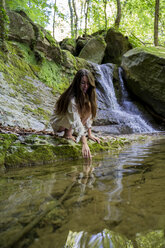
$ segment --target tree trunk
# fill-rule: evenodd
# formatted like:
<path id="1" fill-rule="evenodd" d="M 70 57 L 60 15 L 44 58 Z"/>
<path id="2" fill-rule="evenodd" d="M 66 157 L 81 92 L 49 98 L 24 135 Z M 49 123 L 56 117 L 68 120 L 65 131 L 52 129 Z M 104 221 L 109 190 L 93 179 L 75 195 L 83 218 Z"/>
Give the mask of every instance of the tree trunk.
<path id="1" fill-rule="evenodd" d="M 7 52 L 7 48 L 5 40 L 7 39 L 7 31 L 8 33 L 7 27 L 8 21 L 8 17 L 6 13 L 5 4 L 5 0 L 0 0 L 0 47 L 3 51 Z"/>
<path id="2" fill-rule="evenodd" d="M 71 0 L 68 0 L 68 2 L 70 13 L 70 18 L 71 32 L 71 36 L 73 39 L 74 35 L 74 31 L 73 20 L 73 10 Z"/>
<path id="3" fill-rule="evenodd" d="M 118 28 L 119 28 L 121 17 L 121 5 L 120 0 L 117 0 L 117 14 L 115 22 L 115 27 Z"/>
<path id="4" fill-rule="evenodd" d="M 154 27 L 154 45 L 157 46 L 158 46 L 158 32 L 159 18 L 159 0 L 155 0 L 155 12 Z"/>
<path id="5" fill-rule="evenodd" d="M 53 37 L 55 40 L 55 24 L 56 10 L 56 0 L 54 2 L 54 7 L 53 20 Z"/>
<path id="6" fill-rule="evenodd" d="M 103 0 L 104 4 L 104 10 L 105 24 L 105 30 L 107 30 L 107 15 L 106 11 L 107 5 L 107 0 Z"/>
<path id="7" fill-rule="evenodd" d="M 79 25 L 80 30 L 82 30 L 83 18 L 82 17 L 84 13 L 84 2 L 81 2 L 81 10 L 80 14 L 81 12 L 80 17 L 81 15 L 80 22 L 80 27 Z"/>
<path id="8" fill-rule="evenodd" d="M 89 4 L 89 0 L 86 0 L 85 5 L 85 28 L 84 33 L 86 37 L 87 32 L 88 20 L 88 16 Z"/>
<path id="9" fill-rule="evenodd" d="M 74 23 L 75 29 L 75 38 L 76 40 L 77 36 L 78 30 L 77 32 L 78 26 L 78 17 L 76 7 L 75 2 L 76 1 L 72 0 L 73 10 L 74 8 L 75 19 Z"/>

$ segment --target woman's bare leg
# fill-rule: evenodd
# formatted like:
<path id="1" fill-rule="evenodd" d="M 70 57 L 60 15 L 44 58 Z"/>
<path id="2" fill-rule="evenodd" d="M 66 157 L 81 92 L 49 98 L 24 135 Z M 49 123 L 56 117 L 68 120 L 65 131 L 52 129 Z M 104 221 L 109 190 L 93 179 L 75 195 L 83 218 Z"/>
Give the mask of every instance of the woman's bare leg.
<path id="1" fill-rule="evenodd" d="M 69 139 L 74 140 L 72 141 L 76 141 L 74 136 L 72 134 L 72 128 L 68 129 L 65 129 L 64 134 L 64 136 L 62 137 Z"/>

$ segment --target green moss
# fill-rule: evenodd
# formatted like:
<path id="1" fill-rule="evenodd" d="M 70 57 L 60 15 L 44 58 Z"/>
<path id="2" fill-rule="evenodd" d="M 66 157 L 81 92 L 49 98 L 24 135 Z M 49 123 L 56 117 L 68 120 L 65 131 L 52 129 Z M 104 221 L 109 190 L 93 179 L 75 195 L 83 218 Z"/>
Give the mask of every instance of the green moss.
<path id="1" fill-rule="evenodd" d="M 24 78 L 28 76 L 28 77 L 35 78 L 35 76 L 33 72 L 30 67 L 25 60 L 21 50 L 15 44 L 11 44 L 9 41 L 8 46 L 8 57 L 5 57 L 4 54 L 1 54 L 0 59 L 0 71 L 4 73 L 4 77 L 7 82 L 12 85 L 17 85 L 22 84 L 25 88 L 25 83 L 27 88 L 28 87 L 28 83 L 23 80 Z M 33 87 L 29 86 L 30 89 Z"/>
<path id="2" fill-rule="evenodd" d="M 25 92 L 31 93 L 35 92 L 36 88 L 30 79 L 36 79 L 38 78 L 47 85 L 52 88 L 55 95 L 57 92 L 61 93 L 68 87 L 74 76 L 77 71 L 82 68 L 88 68 L 88 62 L 82 59 L 76 58 L 68 51 L 63 52 L 63 65 L 56 64 L 54 61 L 50 61 L 46 59 L 45 54 L 39 51 L 32 51 L 27 44 L 21 44 L 17 42 L 8 42 L 8 48 L 9 52 L 7 56 L 0 51 L 0 71 L 3 72 L 5 81 L 9 83 L 13 89 L 17 92 L 18 90 L 17 86 L 21 87 Z"/>
<path id="3" fill-rule="evenodd" d="M 14 42 L 15 48 L 17 52 L 17 56 L 18 55 L 23 58 L 26 63 L 29 64 L 36 65 L 36 58 L 34 53 L 27 44 L 20 43 L 18 42 Z M 13 42 L 12 45 L 13 47 Z"/>
<path id="4" fill-rule="evenodd" d="M 106 141 L 102 139 L 101 138 L 100 144 L 99 144 L 95 142 L 91 141 L 87 142 L 89 143 L 89 145 L 91 152 L 107 151 L 115 149 L 119 149 L 119 148 L 123 147 L 126 142 L 127 141 L 123 138 L 121 138 L 117 139 L 113 138 L 111 139 L 110 139 Z"/>
<path id="5" fill-rule="evenodd" d="M 50 31 L 46 31 L 46 36 L 45 36 L 48 41 L 49 41 L 52 46 L 57 46 L 58 45 L 54 38 L 52 36 Z"/>
<path id="6" fill-rule="evenodd" d="M 165 58 L 165 48 L 161 47 L 146 47 L 144 50 L 147 52 L 160 57 Z"/>
<path id="7" fill-rule="evenodd" d="M 48 145 L 43 145 L 35 147 L 33 147 L 25 145 L 19 143 L 12 146 L 11 146 L 9 150 L 7 151 L 5 159 L 5 165 L 8 167 L 14 167 L 30 165 L 42 164 L 46 163 L 53 162 L 56 160 L 56 157 L 52 150 L 52 147 L 46 146 Z"/>
<path id="8" fill-rule="evenodd" d="M 101 42 L 105 47 L 106 45 L 106 43 L 104 37 L 101 35 L 100 35 L 96 37 L 97 40 Z"/>
<path id="9" fill-rule="evenodd" d="M 51 112 L 49 111 L 47 111 L 39 107 L 37 108 L 32 109 L 29 105 L 24 105 L 24 111 L 28 113 L 29 112 L 31 112 L 35 114 L 35 115 L 42 116 L 45 120 L 49 121 L 50 119 Z"/>
<path id="10" fill-rule="evenodd" d="M 42 64 L 40 68 L 40 72 L 38 74 L 39 77 L 41 81 L 42 81 L 47 85 L 51 87 L 57 91 L 61 93 L 62 92 L 69 86 L 69 80 L 65 77 L 63 76 L 62 67 L 61 67 L 53 62 L 54 61 L 47 61 L 45 60 Z"/>
<path id="11" fill-rule="evenodd" d="M 160 57 L 165 58 L 165 48 L 161 47 L 138 47 L 134 49 L 127 52 L 126 54 L 136 54 L 136 53 L 138 54 L 140 52 L 144 52 Z"/>
<path id="12" fill-rule="evenodd" d="M 59 145 L 55 147 L 54 148 L 54 153 L 58 156 L 65 158 L 73 158 L 75 159 L 80 157 L 81 153 L 81 145 Z"/>
<path id="13" fill-rule="evenodd" d="M 82 144 L 80 143 L 78 144 L 70 140 L 64 139 L 64 138 L 41 135 L 35 135 L 37 134 L 21 136 L 21 139 L 14 135 L 9 134 L 5 135 L 0 134 L 0 166 L 4 165 L 7 167 L 14 167 L 34 165 L 41 164 L 52 163 L 60 159 L 76 159 L 82 157 Z M 92 154 L 102 151 L 118 150 L 124 147 L 124 145 L 128 144 L 136 140 L 142 140 L 142 135 L 133 139 L 119 138 L 101 138 L 100 144 L 94 142 L 90 140 L 88 142 Z"/>
<path id="14" fill-rule="evenodd" d="M 68 45 L 74 47 L 76 46 L 76 42 L 75 39 L 71 38 L 66 38 L 62 41 L 62 45 Z"/>
<path id="15" fill-rule="evenodd" d="M 39 37 L 40 35 L 41 39 L 44 39 L 45 35 L 44 34 L 41 30 L 40 28 L 39 31 Z"/>
<path id="16" fill-rule="evenodd" d="M 0 166 L 1 168 L 4 164 L 5 160 L 6 152 L 11 145 L 17 138 L 17 136 L 12 134 L 0 134 Z"/>

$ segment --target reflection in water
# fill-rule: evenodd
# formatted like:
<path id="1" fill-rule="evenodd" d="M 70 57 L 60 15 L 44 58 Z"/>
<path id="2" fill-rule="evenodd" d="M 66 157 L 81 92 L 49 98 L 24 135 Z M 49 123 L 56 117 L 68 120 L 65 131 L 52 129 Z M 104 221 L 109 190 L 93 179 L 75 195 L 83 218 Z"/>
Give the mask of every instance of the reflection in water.
<path id="1" fill-rule="evenodd" d="M 137 172 L 137 171 L 136 167 L 141 165 L 145 157 L 148 157 L 151 151 L 147 148 L 151 145 L 152 142 L 150 142 L 146 144 L 134 145 L 127 151 L 127 150 L 122 153 L 120 153 L 118 157 L 114 159 L 114 157 L 111 161 L 109 158 L 103 160 L 101 163 L 103 163 L 99 166 L 101 167 L 95 168 L 95 173 L 96 177 L 103 179 L 104 179 L 105 183 L 104 187 L 103 186 L 103 180 L 102 183 L 102 188 L 108 188 L 107 187 L 106 182 L 109 181 L 113 181 L 113 183 L 109 185 L 107 193 L 107 214 L 104 218 L 104 220 L 116 220 L 118 219 L 120 215 L 120 211 L 116 208 L 115 204 L 122 201 L 121 194 L 123 187 L 122 181 L 123 177 L 126 173 L 132 173 L 130 174 Z M 122 169 L 126 164 L 127 166 L 127 170 L 126 168 Z M 131 166 L 130 170 L 128 167 L 131 165 Z M 132 168 L 132 164 L 133 166 L 135 168 Z M 113 205 L 110 204 L 113 203 Z"/>
<path id="2" fill-rule="evenodd" d="M 122 235 L 106 229 L 103 230 L 103 231 L 94 235 L 90 235 L 86 232 L 82 231 L 78 233 L 76 232 L 69 231 L 69 232 L 66 243 L 64 247 L 67 248 L 85 248 L 83 247 L 90 248 L 134 248 L 133 242 Z M 157 231 L 152 231 L 145 234 L 146 235 L 140 234 L 138 234 L 136 238 L 137 247 L 148 248 L 152 247 L 155 248 L 161 247 L 163 248 L 165 246 L 164 231 L 162 230 L 155 230 Z"/>
<path id="3" fill-rule="evenodd" d="M 5 242 L 19 233 L 50 205 L 60 200 L 65 193 L 65 200 L 49 211 L 35 227 L 25 236 L 27 237 L 20 241 L 18 247 L 38 248 L 40 247 L 49 248 L 78 247 L 88 248 L 92 247 L 105 248 L 110 247 L 119 248 L 117 247 L 152 248 L 165 247 L 164 238 L 165 216 L 164 212 L 165 198 L 165 172 L 164 168 L 165 154 L 165 138 L 139 143 L 137 143 L 118 153 L 104 153 L 96 155 L 92 160 L 62 161 L 57 164 L 39 167 L 23 168 L 6 171 L 0 178 L 0 247 L 7 247 Z M 74 182 L 74 185 L 66 195 L 67 190 Z"/>
<path id="4" fill-rule="evenodd" d="M 88 247 L 89 248 L 103 248 L 120 247 L 125 248 L 123 247 L 129 248 L 133 248 L 133 246 L 132 242 L 123 236 L 113 232 L 106 229 L 103 230 L 103 231 L 94 235 L 90 235 L 86 232 L 82 232 L 84 231 L 78 233 L 70 231 L 68 235 L 65 247 L 78 248 Z"/>
<path id="5" fill-rule="evenodd" d="M 80 172 L 77 178 L 78 180 L 78 184 L 79 182 L 81 190 L 80 199 L 81 199 L 85 193 L 85 191 L 86 187 L 91 188 L 93 188 L 93 184 L 95 181 L 95 177 L 93 173 L 94 169 L 94 167 L 92 165 L 92 160 L 84 160 L 83 163 L 84 161 L 83 165 L 83 169 L 82 172 Z"/>

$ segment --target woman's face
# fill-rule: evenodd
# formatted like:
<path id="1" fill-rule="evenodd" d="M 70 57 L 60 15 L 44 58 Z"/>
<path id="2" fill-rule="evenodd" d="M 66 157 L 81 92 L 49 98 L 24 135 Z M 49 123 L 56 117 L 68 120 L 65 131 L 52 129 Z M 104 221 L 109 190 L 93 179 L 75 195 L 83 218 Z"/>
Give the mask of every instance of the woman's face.
<path id="1" fill-rule="evenodd" d="M 83 76 L 81 79 L 80 86 L 80 88 L 85 95 L 89 87 L 89 84 L 87 76 Z"/>

